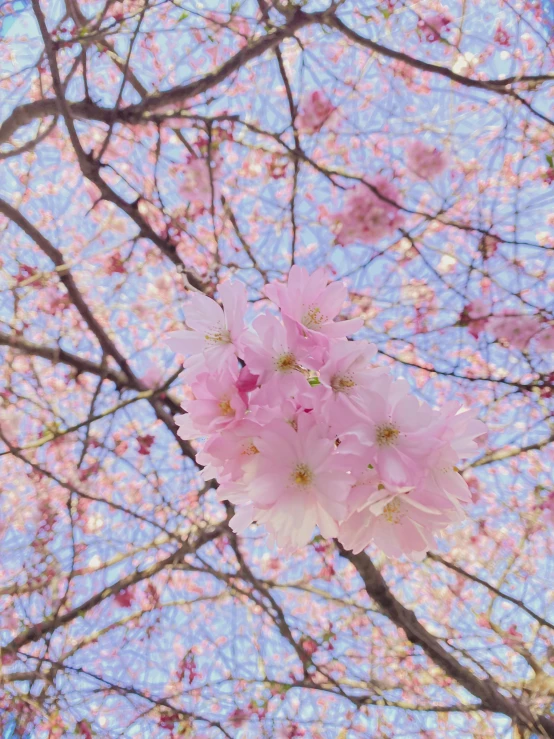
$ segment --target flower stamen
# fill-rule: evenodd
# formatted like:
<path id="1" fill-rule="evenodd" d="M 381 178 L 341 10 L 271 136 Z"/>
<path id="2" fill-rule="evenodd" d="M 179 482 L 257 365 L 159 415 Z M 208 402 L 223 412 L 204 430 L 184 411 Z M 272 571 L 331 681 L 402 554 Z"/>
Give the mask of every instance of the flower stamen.
<path id="1" fill-rule="evenodd" d="M 376 441 L 379 446 L 391 446 L 397 439 L 400 432 L 396 426 L 390 423 L 380 425 L 376 429 Z"/>
<path id="2" fill-rule="evenodd" d="M 311 469 L 304 463 L 300 463 L 296 465 L 291 476 L 293 484 L 299 487 L 303 487 L 305 488 L 311 485 L 313 481 L 313 473 Z"/>
<path id="3" fill-rule="evenodd" d="M 231 405 L 229 398 L 225 396 L 220 399 L 219 403 L 219 407 L 223 416 L 231 416 L 235 415 L 235 411 Z"/>
<path id="4" fill-rule="evenodd" d="M 403 516 L 402 514 L 400 502 L 397 498 L 393 498 L 384 508 L 382 514 L 384 518 L 388 523 L 397 524 L 401 521 Z"/>
<path id="5" fill-rule="evenodd" d="M 334 375 L 331 379 L 330 384 L 333 391 L 338 392 L 346 392 L 357 385 L 350 375 Z"/>
<path id="6" fill-rule="evenodd" d="M 322 314 L 320 307 L 316 305 L 311 305 L 301 319 L 301 323 L 307 328 L 311 329 L 315 328 L 319 328 L 322 324 L 327 322 L 328 318 Z"/>
<path id="7" fill-rule="evenodd" d="M 280 355 L 276 358 L 275 365 L 276 370 L 280 372 L 287 373 L 287 372 L 300 370 L 300 367 L 296 359 L 296 358 L 292 352 L 287 352 Z"/>
<path id="8" fill-rule="evenodd" d="M 231 343 L 231 338 L 229 330 L 222 328 L 214 327 L 215 330 L 211 333 L 205 334 L 205 340 L 215 344 L 226 344 Z"/>

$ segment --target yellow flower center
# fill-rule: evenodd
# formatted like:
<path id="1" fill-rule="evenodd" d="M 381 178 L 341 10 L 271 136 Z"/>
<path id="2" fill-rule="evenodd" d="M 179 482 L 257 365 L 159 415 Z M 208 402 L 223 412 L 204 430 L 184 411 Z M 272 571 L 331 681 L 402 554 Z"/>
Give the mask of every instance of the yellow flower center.
<path id="1" fill-rule="evenodd" d="M 205 335 L 205 340 L 216 344 L 222 343 L 224 344 L 231 343 L 231 339 L 230 332 L 226 329 L 222 328 L 218 328 L 213 332 Z"/>
<path id="2" fill-rule="evenodd" d="M 392 424 L 388 423 L 389 424 L 383 424 L 377 427 L 376 432 L 376 441 L 379 446 L 389 446 L 393 444 L 397 439 L 400 433 L 398 428 Z"/>
<path id="3" fill-rule="evenodd" d="M 250 444 L 243 450 L 242 454 L 249 456 L 251 456 L 259 453 L 259 451 L 251 441 Z"/>
<path id="4" fill-rule="evenodd" d="M 402 514 L 400 502 L 398 498 L 395 498 L 387 504 L 383 510 L 383 516 L 385 520 L 389 523 L 396 524 L 400 523 L 402 518 Z"/>
<path id="5" fill-rule="evenodd" d="M 292 480 L 294 484 L 300 487 L 307 487 L 311 485 L 313 481 L 313 472 L 307 465 L 303 463 L 299 463 L 295 468 L 292 474 Z"/>
<path id="6" fill-rule="evenodd" d="M 231 405 L 230 401 L 228 397 L 224 396 L 224 397 L 220 399 L 219 406 L 222 416 L 230 416 L 235 414 L 235 412 Z"/>
<path id="7" fill-rule="evenodd" d="M 300 369 L 296 358 L 292 352 L 289 352 L 282 354 L 276 359 L 275 364 L 275 368 L 280 372 L 284 373 Z"/>
<path id="8" fill-rule="evenodd" d="M 304 315 L 301 320 L 302 324 L 308 328 L 318 328 L 327 321 L 327 317 L 322 314 L 320 308 L 315 305 L 311 305 L 308 309 Z"/>
<path id="9" fill-rule="evenodd" d="M 345 392 L 352 388 L 356 386 L 355 381 L 348 375 L 336 375 L 331 378 L 330 384 L 332 389 L 336 392 Z"/>

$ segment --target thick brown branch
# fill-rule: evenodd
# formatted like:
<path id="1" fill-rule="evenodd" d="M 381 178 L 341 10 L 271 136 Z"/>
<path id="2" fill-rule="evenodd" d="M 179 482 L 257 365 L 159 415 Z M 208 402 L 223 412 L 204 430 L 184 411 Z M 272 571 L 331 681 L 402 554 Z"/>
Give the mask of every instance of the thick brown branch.
<path id="1" fill-rule="evenodd" d="M 364 584 L 367 593 L 380 607 L 383 612 L 394 624 L 405 632 L 408 639 L 414 644 L 420 646 L 430 659 L 461 686 L 481 701 L 484 710 L 503 714 L 531 729 L 540 729 L 548 736 L 554 738 L 554 720 L 542 715 L 535 720 L 528 708 L 518 702 L 503 695 L 492 681 L 481 679 L 458 661 L 455 656 L 444 648 L 435 637 L 420 623 L 415 614 L 400 603 L 393 594 L 382 576 L 366 553 L 353 554 L 338 544 L 340 554 L 354 565 Z"/>

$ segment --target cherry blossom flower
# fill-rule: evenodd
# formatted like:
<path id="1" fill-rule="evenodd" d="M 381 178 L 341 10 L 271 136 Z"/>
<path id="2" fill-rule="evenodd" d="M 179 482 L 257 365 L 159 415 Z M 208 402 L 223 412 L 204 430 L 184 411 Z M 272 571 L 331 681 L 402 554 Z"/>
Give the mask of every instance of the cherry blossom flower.
<path id="1" fill-rule="evenodd" d="M 310 134 L 318 132 L 336 109 L 333 105 L 321 91 L 314 91 L 303 98 L 300 107 L 296 120 L 296 124 L 298 128 L 305 133 Z"/>
<path id="2" fill-rule="evenodd" d="M 446 169 L 448 162 L 445 152 L 438 148 L 426 144 L 419 139 L 410 142 L 406 149 L 406 160 L 408 168 L 419 177 L 423 179 L 431 179 L 439 175 Z"/>
<path id="3" fill-rule="evenodd" d="M 340 527 L 338 538 L 344 547 L 358 553 L 367 547 L 372 541 L 389 556 L 398 557 L 404 554 L 417 560 L 424 558 L 426 550 L 433 545 L 432 532 L 449 523 L 452 519 L 442 512 L 425 506 L 418 502 L 409 491 L 391 492 L 381 480 L 376 470 L 366 470 L 358 479 L 353 487 L 349 501 L 350 514 Z"/>
<path id="4" fill-rule="evenodd" d="M 530 341 L 539 331 L 541 327 L 541 323 L 537 316 L 521 314 L 523 315 L 506 314 L 492 317 L 487 321 L 487 328 L 496 339 L 502 339 L 509 345 L 522 351 L 526 349 Z"/>
<path id="5" fill-rule="evenodd" d="M 184 439 L 192 439 L 209 434 L 216 433 L 235 424 L 245 416 L 247 407 L 242 396 L 237 387 L 238 372 L 227 366 L 215 373 L 202 373 L 197 376 L 191 387 L 193 398 L 183 401 L 182 407 L 187 413 L 176 417 L 176 422 L 179 427 L 179 436 Z"/>
<path id="6" fill-rule="evenodd" d="M 510 36 L 506 29 L 500 24 L 498 24 L 495 31 L 494 37 L 494 41 L 501 46 L 510 47 Z"/>
<path id="7" fill-rule="evenodd" d="M 207 365 L 216 370 L 225 366 L 233 357 L 241 356 L 242 341 L 247 330 L 244 323 L 247 302 L 246 289 L 241 282 L 225 282 L 219 288 L 223 309 L 213 300 L 200 293 L 194 293 L 186 310 L 186 321 L 187 329 L 174 332 L 167 337 L 166 342 L 169 347 L 187 357 L 184 364 L 185 370 L 184 379 L 190 381 Z"/>
<path id="8" fill-rule="evenodd" d="M 217 477 L 220 481 L 227 480 L 237 480 L 241 478 L 244 472 L 244 465 L 250 461 L 252 456 L 258 453 L 256 442 L 262 431 L 262 427 L 248 417 L 241 420 L 232 426 L 211 437 L 206 443 L 203 448 L 196 456 L 198 463 L 204 466 L 203 477 L 208 480 Z"/>
<path id="9" fill-rule="evenodd" d="M 445 404 L 441 410 L 435 413 L 434 428 L 430 426 L 427 433 L 438 441 L 428 458 L 426 472 L 418 485 L 410 491 L 410 499 L 428 508 L 449 513 L 454 519 L 463 517 L 461 503 L 470 503 L 471 495 L 468 485 L 455 466 L 459 460 L 472 457 L 479 449 L 478 440 L 486 434 L 487 430 L 485 424 L 475 418 L 476 410 L 462 410 L 457 402 L 453 401 Z"/>
<path id="10" fill-rule="evenodd" d="M 342 246 L 357 242 L 368 244 L 375 244 L 385 237 L 390 236 L 403 224 L 404 220 L 400 213 L 398 204 L 399 194 L 395 186 L 382 175 L 378 175 L 367 181 L 373 189 L 362 183 L 347 191 L 343 208 L 335 217 L 340 226 L 336 237 L 337 243 Z"/>
<path id="11" fill-rule="evenodd" d="M 358 318 L 342 321 L 335 321 L 346 300 L 348 288 L 341 282 L 333 282 L 329 284 L 326 272 L 323 268 L 316 270 L 311 276 L 305 268 L 294 265 L 290 271 L 286 285 L 274 281 L 265 287 L 265 293 L 280 309 L 283 314 L 302 326 L 303 334 L 307 336 L 313 333 L 321 333 L 328 337 L 342 338 L 356 332 L 363 324 L 363 319 Z"/>
<path id="12" fill-rule="evenodd" d="M 539 507 L 544 513 L 546 518 L 549 525 L 554 525 L 554 492 L 550 492 L 545 501 L 541 503 Z"/>
<path id="13" fill-rule="evenodd" d="M 266 403 L 271 400 L 279 402 L 282 395 L 287 396 L 306 386 L 307 380 L 302 368 L 300 355 L 296 350 L 295 343 L 281 321 L 273 315 L 261 315 L 254 320 L 253 325 L 258 337 L 249 341 L 245 348 L 244 357 L 250 371 L 258 376 Z"/>
<path id="14" fill-rule="evenodd" d="M 258 453 L 252 460 L 246 476 L 246 491 L 253 505 L 252 515 L 258 523 L 263 523 L 281 547 L 290 550 L 306 545 L 314 532 L 314 527 L 318 526 L 323 536 L 329 538 L 338 534 L 338 524 L 346 515 L 346 502 L 351 486 L 350 474 L 337 463 L 341 453 L 332 439 L 325 437 L 312 414 L 303 414 L 299 417 L 296 431 L 291 425 L 284 422 L 276 422 L 264 430 L 257 442 Z M 232 519 L 231 526 L 238 532 L 237 522 Z"/>
<path id="15" fill-rule="evenodd" d="M 376 469 L 381 480 L 392 489 L 402 489 L 408 486 L 414 486 L 422 477 L 426 468 L 426 462 L 437 442 L 431 431 L 439 432 L 437 425 L 430 426 L 434 418 L 432 409 L 426 403 L 420 403 L 414 396 L 409 394 L 409 384 L 404 380 L 394 381 L 389 377 L 377 379 L 366 405 L 363 424 L 358 435 L 361 444 L 360 459 L 369 461 Z"/>
<path id="16" fill-rule="evenodd" d="M 384 368 L 371 368 L 371 360 L 375 357 L 377 350 L 375 345 L 362 341 L 355 342 L 336 342 L 330 348 L 326 362 L 319 370 L 319 386 L 313 389 L 317 392 L 321 412 L 339 435 L 351 426 L 360 422 L 360 416 L 363 417 L 367 406 L 367 395 L 373 387 L 376 379 L 386 371 Z"/>
<path id="17" fill-rule="evenodd" d="M 487 428 L 484 423 L 476 418 L 477 410 L 464 410 L 455 400 L 447 403 L 437 412 L 435 424 L 439 426 L 438 432 L 443 446 L 448 446 L 452 452 L 452 463 L 454 464 L 460 459 L 468 458 L 475 454 L 479 448 L 478 440 L 487 433 Z"/>

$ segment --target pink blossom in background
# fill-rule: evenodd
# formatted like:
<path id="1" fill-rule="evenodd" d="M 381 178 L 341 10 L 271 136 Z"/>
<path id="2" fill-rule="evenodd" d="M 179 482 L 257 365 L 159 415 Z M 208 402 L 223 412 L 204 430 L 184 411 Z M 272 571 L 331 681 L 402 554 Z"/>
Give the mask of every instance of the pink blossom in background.
<path id="1" fill-rule="evenodd" d="M 372 245 L 378 243 L 381 239 L 394 234 L 397 229 L 403 225 L 404 219 L 399 210 L 399 193 L 395 186 L 383 175 L 378 175 L 367 181 L 377 192 L 361 182 L 346 192 L 342 210 L 335 215 L 338 226 L 336 240 L 339 245 L 344 246 L 357 242 Z"/>
<path id="2" fill-rule="evenodd" d="M 546 517 L 550 525 L 554 525 L 554 491 L 548 494 L 546 499 L 540 506 Z"/>
<path id="3" fill-rule="evenodd" d="M 464 309 L 460 318 L 463 323 L 462 325 L 467 325 L 469 332 L 474 338 L 478 338 L 481 333 L 485 330 L 490 313 L 490 309 L 484 301 L 478 298 L 467 305 Z"/>
<path id="4" fill-rule="evenodd" d="M 541 327 L 540 319 L 536 316 L 530 315 L 512 315 L 508 314 L 493 316 L 487 321 L 487 329 L 496 339 L 505 341 L 509 346 L 524 351 L 528 346 L 530 341 L 539 331 Z"/>
<path id="5" fill-rule="evenodd" d="M 212 195 L 217 198 L 218 186 L 217 179 L 219 171 L 221 156 L 215 151 L 211 159 L 211 166 L 208 158 L 189 155 L 183 165 L 173 167 L 172 173 L 176 180 L 179 193 L 184 201 L 209 207 L 212 201 Z"/>
<path id="6" fill-rule="evenodd" d="M 299 129 L 305 133 L 310 134 L 318 132 L 336 109 L 324 93 L 318 90 L 311 93 L 303 97 L 299 108 L 299 112 L 296 118 L 296 124 Z"/>
<path id="7" fill-rule="evenodd" d="M 419 20 L 417 25 L 419 29 L 421 29 L 427 41 L 431 43 L 438 41 L 444 31 L 448 31 L 452 20 L 448 15 L 441 13 L 435 13 Z"/>
<path id="8" fill-rule="evenodd" d="M 510 35 L 502 25 L 498 24 L 495 31 L 494 37 L 494 41 L 501 46 L 505 46 L 506 47 L 510 46 Z"/>
<path id="9" fill-rule="evenodd" d="M 406 162 L 409 170 L 422 179 L 431 179 L 442 173 L 446 168 L 448 164 L 448 159 L 446 153 L 440 149 L 426 144 L 417 138 L 406 146 Z"/>
<path id="10" fill-rule="evenodd" d="M 554 325 L 550 324 L 546 325 L 535 334 L 533 338 L 537 351 L 544 353 L 549 353 L 554 352 Z"/>
<path id="11" fill-rule="evenodd" d="M 145 373 L 142 375 L 141 380 L 145 387 L 152 389 L 159 387 L 162 383 L 164 377 L 164 373 L 162 369 L 159 365 L 155 363 L 151 363 L 148 367 Z"/>
<path id="12" fill-rule="evenodd" d="M 251 713 L 243 709 L 237 708 L 230 715 L 228 720 L 231 725 L 235 728 L 240 728 L 248 723 Z"/>

